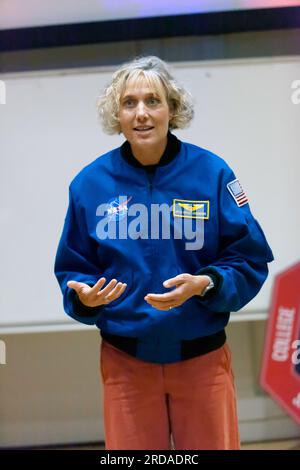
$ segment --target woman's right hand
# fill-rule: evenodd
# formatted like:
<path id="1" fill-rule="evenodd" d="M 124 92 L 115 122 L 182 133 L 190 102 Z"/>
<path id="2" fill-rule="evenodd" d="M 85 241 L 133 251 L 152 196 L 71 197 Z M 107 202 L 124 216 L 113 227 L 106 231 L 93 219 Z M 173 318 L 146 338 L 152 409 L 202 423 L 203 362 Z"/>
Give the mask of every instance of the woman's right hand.
<path id="1" fill-rule="evenodd" d="M 95 307 L 110 303 L 116 299 L 126 290 L 127 284 L 125 283 L 119 282 L 115 279 L 113 279 L 107 284 L 105 288 L 101 289 L 105 283 L 106 279 L 103 277 L 98 280 L 96 284 L 92 287 L 84 283 L 75 281 L 68 281 L 67 283 L 68 287 L 75 290 L 81 302 L 85 305 L 89 307 Z"/>

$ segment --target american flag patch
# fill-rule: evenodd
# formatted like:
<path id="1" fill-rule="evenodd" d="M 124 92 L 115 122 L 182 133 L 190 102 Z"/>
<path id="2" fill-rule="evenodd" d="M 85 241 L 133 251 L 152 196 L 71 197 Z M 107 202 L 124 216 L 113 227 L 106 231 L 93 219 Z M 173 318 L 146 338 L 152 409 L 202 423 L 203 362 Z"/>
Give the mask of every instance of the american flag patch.
<path id="1" fill-rule="evenodd" d="M 236 179 L 227 184 L 227 187 L 230 193 L 238 206 L 239 207 L 243 206 L 243 205 L 248 203 L 248 199 L 238 179 Z"/>

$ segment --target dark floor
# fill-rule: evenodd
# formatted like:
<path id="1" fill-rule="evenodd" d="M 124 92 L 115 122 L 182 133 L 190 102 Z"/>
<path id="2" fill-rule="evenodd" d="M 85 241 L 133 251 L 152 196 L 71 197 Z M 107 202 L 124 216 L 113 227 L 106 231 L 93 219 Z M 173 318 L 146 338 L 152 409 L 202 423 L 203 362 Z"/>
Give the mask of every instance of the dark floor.
<path id="1" fill-rule="evenodd" d="M 281 440 L 274 441 L 258 442 L 246 443 L 242 444 L 242 450 L 300 450 L 300 437 L 299 439 Z M 105 449 L 104 445 L 98 444 L 89 444 L 85 445 L 80 445 L 68 446 L 57 447 L 58 449 L 67 450 L 103 450 Z M 52 449 L 56 449 L 56 447 L 50 447 Z"/>

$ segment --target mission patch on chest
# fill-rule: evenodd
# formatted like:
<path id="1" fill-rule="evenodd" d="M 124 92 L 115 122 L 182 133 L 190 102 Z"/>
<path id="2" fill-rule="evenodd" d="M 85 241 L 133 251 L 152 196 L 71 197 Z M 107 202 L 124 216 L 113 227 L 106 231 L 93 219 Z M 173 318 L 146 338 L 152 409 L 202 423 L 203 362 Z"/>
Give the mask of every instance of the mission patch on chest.
<path id="1" fill-rule="evenodd" d="M 210 205 L 210 201 L 206 200 L 193 200 L 173 199 L 173 216 L 176 217 L 186 218 L 205 219 L 209 219 Z"/>

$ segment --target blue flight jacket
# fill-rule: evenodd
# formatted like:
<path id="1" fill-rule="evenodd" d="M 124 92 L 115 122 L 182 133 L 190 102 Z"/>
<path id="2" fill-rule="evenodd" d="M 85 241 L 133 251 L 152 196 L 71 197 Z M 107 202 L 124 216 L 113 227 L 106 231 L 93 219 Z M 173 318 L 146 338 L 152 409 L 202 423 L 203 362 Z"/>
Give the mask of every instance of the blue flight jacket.
<path id="1" fill-rule="evenodd" d="M 172 161 L 163 166 L 158 166 L 152 180 L 144 169 L 130 165 L 121 155 L 121 147 L 112 150 L 85 167 L 71 182 L 69 190 L 69 205 L 55 261 L 55 274 L 62 290 L 65 312 L 77 321 L 87 324 L 94 324 L 105 333 L 139 339 L 136 357 L 147 362 L 162 363 L 172 363 L 180 360 L 180 341 L 211 335 L 223 329 L 228 323 L 230 312 L 239 310 L 258 294 L 268 274 L 268 262 L 273 261 L 273 255 L 260 226 L 251 213 L 246 197 L 233 172 L 224 160 L 206 149 L 182 141 L 180 151 Z M 217 290 L 212 294 L 204 297 L 194 296 L 180 306 L 167 311 L 156 310 L 143 299 L 146 294 L 169 292 L 163 285 L 164 281 L 182 273 L 199 274 L 203 273 L 217 276 L 221 281 Z M 113 278 L 128 284 L 125 293 L 109 304 L 88 309 L 76 300 L 76 292 L 66 286 L 69 279 L 94 285 L 103 275 L 108 282 Z M 150 228 L 152 219 L 151 210 L 154 204 L 166 204 L 170 209 L 168 218 L 165 211 L 152 236 Z M 201 232 L 204 238 L 203 247 L 187 248 L 187 242 L 191 242 L 189 230 L 183 230 L 183 223 L 189 223 L 190 230 Z M 131 211 L 136 203 L 149 210 L 138 223 L 139 210 Z M 169 227 L 170 236 L 165 236 L 162 230 Z"/>

